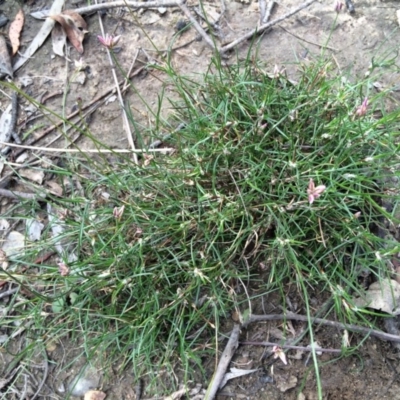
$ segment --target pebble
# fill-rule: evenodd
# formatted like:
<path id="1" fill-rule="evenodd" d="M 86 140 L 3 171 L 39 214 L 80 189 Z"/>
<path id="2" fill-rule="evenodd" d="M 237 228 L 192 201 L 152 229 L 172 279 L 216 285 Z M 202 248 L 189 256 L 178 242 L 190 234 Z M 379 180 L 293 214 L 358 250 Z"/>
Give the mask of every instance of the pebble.
<path id="1" fill-rule="evenodd" d="M 76 396 L 84 396 L 84 394 L 90 390 L 94 389 L 98 387 L 100 383 L 100 377 L 98 373 L 94 368 L 90 367 L 84 367 L 75 377 L 68 386 L 68 391 L 71 395 Z"/>

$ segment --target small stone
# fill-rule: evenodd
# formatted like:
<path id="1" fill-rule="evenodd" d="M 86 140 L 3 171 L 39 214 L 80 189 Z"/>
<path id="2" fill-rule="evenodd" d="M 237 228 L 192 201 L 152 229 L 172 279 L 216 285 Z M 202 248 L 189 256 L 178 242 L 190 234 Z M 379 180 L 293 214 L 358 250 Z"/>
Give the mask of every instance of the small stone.
<path id="1" fill-rule="evenodd" d="M 100 383 L 100 377 L 97 371 L 91 367 L 87 367 L 87 369 L 81 370 L 77 375 L 71 382 L 68 387 L 68 391 L 71 395 L 76 396 L 84 396 L 86 392 L 87 392 L 98 387 Z"/>

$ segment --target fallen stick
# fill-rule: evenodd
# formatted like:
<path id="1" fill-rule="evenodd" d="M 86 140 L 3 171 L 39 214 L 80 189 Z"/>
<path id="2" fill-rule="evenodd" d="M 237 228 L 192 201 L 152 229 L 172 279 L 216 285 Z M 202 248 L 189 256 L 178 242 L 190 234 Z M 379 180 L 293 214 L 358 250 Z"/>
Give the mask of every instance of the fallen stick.
<path id="1" fill-rule="evenodd" d="M 28 199 L 32 200 L 33 199 L 37 199 L 39 198 L 43 200 L 46 196 L 45 194 L 37 194 L 21 192 L 17 191 L 13 191 L 1 188 L 0 189 L 0 196 L 9 198 L 15 200 Z"/>
<path id="2" fill-rule="evenodd" d="M 295 9 L 292 10 L 280 17 L 272 21 L 262 25 L 257 28 L 252 30 L 244 35 L 238 39 L 225 46 L 220 49 L 220 53 L 222 54 L 230 50 L 242 42 L 250 38 L 255 34 L 267 29 L 279 23 L 297 13 L 303 9 L 309 6 L 317 0 L 309 0 Z"/>
<path id="3" fill-rule="evenodd" d="M 111 50 L 106 46 L 106 50 L 111 68 L 111 72 L 114 80 L 114 83 L 120 105 L 121 106 L 122 114 L 123 127 L 125 131 L 129 145 L 133 151 L 132 156 L 133 154 L 133 162 L 138 165 L 138 160 L 137 156 L 134 151 L 135 149 L 135 145 L 129 121 L 126 110 L 125 104 L 122 95 L 121 85 L 118 81 L 114 60 L 111 54 Z M 98 17 L 99 23 L 103 37 L 106 37 L 103 24 L 101 15 L 99 13 Z M 126 78 L 122 86 L 124 87 L 128 87 Z"/>
<path id="4" fill-rule="evenodd" d="M 259 25 L 260 25 L 266 21 L 264 21 L 266 10 L 266 0 L 259 0 L 259 8 L 260 14 Z"/>
<path id="5" fill-rule="evenodd" d="M 239 324 L 235 324 L 231 333 L 231 335 L 222 355 L 217 368 L 209 385 L 207 391 L 205 395 L 204 400 L 213 400 L 219 388 L 228 366 L 230 362 L 239 343 L 240 326 Z"/>
<path id="6" fill-rule="evenodd" d="M 270 17 L 275 4 L 275 2 L 274 0 L 270 0 L 267 7 L 266 8 L 263 19 L 262 19 L 261 23 L 263 24 L 267 23 Z"/>
<path id="7" fill-rule="evenodd" d="M 288 312 L 285 314 L 257 315 L 251 315 L 244 325 L 245 327 L 249 324 L 254 322 L 276 320 L 294 320 L 307 322 L 310 320 L 311 323 L 325 325 L 335 327 L 340 329 L 352 331 L 366 334 L 377 337 L 382 340 L 393 341 L 391 342 L 400 343 L 400 336 L 387 333 L 370 328 L 362 327 L 357 325 L 351 324 L 346 324 L 321 318 L 310 318 L 307 316 Z"/>
<path id="8" fill-rule="evenodd" d="M 122 7 L 128 7 L 140 9 L 143 8 L 148 8 L 171 7 L 179 7 L 179 1 L 152 1 L 144 3 L 145 2 L 138 2 L 121 0 L 117 1 L 108 3 L 96 4 L 84 7 L 73 9 L 74 12 L 80 14 L 89 14 L 108 9 Z M 47 12 L 41 12 L 40 19 L 48 17 Z M 49 14 L 50 16 L 50 9 Z"/>
<path id="9" fill-rule="evenodd" d="M 39 147 L 35 146 L 25 145 L 18 145 L 13 143 L 8 145 L 12 147 L 23 149 L 23 151 L 28 150 L 39 151 L 43 152 L 68 153 L 80 153 L 84 154 L 88 153 L 101 154 L 105 153 L 128 154 L 137 153 L 135 154 L 158 153 L 167 153 L 172 152 L 176 150 L 175 148 L 159 148 L 137 149 L 83 149 L 75 148 L 77 149 L 63 148 Z M 7 144 L 0 141 L 0 145 Z M 26 167 L 25 164 L 20 167 Z"/>
<path id="10" fill-rule="evenodd" d="M 209 47 L 210 47 L 214 50 L 218 50 L 218 49 L 214 43 L 210 38 L 205 31 L 192 15 L 186 5 L 181 2 L 178 5 L 181 10 L 186 16 L 188 18 L 189 18 L 194 27 L 197 31 L 203 38 Z"/>
<path id="11" fill-rule="evenodd" d="M 335 353 L 339 354 L 342 353 L 342 349 L 336 349 L 324 348 L 308 346 L 309 347 L 282 344 L 270 342 L 261 342 L 247 341 L 243 341 L 245 342 L 240 342 L 240 345 L 250 345 L 261 346 L 272 347 L 276 346 L 281 348 L 284 349 L 290 349 L 295 350 L 306 351 L 310 352 L 314 350 L 317 352 Z"/>

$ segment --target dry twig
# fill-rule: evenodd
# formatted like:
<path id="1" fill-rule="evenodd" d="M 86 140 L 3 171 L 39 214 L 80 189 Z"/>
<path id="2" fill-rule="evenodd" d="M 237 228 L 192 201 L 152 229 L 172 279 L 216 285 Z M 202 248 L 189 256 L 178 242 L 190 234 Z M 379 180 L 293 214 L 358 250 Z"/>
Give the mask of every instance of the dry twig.
<path id="1" fill-rule="evenodd" d="M 263 346 L 272 347 L 277 346 L 284 349 L 291 349 L 296 350 L 307 351 L 309 352 L 314 350 L 319 352 L 334 353 L 340 354 L 343 351 L 340 349 L 334 349 L 315 347 L 310 346 L 306 347 L 302 346 L 288 345 L 278 343 L 268 342 L 261 342 L 247 341 L 243 341 L 245 342 L 240 342 L 241 345 L 250 345 Z"/>
<path id="2" fill-rule="evenodd" d="M 189 18 L 194 27 L 203 38 L 209 47 L 210 47 L 214 50 L 218 50 L 216 46 L 212 40 L 201 26 L 192 15 L 186 5 L 181 2 L 178 5 L 187 18 Z"/>
<path id="3" fill-rule="evenodd" d="M 374 336 L 382 340 L 393 341 L 391 342 L 400 343 L 400 336 L 390 334 L 370 328 L 362 327 L 357 325 L 351 324 L 346 324 L 321 318 L 311 318 L 311 323 L 325 325 L 335 327 L 340 329 L 352 331 Z M 246 326 L 250 323 L 261 321 L 280 320 L 294 320 L 307 322 L 310 319 L 306 316 L 288 312 L 285 314 L 257 315 L 251 315 L 244 325 Z"/>
<path id="4" fill-rule="evenodd" d="M 279 23 L 297 13 L 303 9 L 309 6 L 317 0 L 309 0 L 304 3 L 298 7 L 292 10 L 280 17 L 272 21 L 262 25 L 257 28 L 250 31 L 241 37 L 220 49 L 220 53 L 222 54 L 232 49 L 242 42 L 252 37 L 254 34 L 259 33 Z"/>
<path id="5" fill-rule="evenodd" d="M 97 11 L 101 11 L 105 9 L 117 8 L 122 7 L 129 7 L 138 9 L 143 8 L 148 8 L 171 7 L 179 7 L 180 1 L 160 1 L 138 2 L 131 1 L 121 0 L 123 1 L 118 1 L 88 6 L 74 9 L 73 11 L 79 14 L 86 14 L 93 13 Z"/>
<path id="6" fill-rule="evenodd" d="M 138 149 L 82 149 L 78 148 L 74 149 L 66 148 L 60 148 L 40 147 L 25 145 L 9 144 L 10 147 L 20 148 L 20 149 L 46 152 L 63 153 L 80 153 L 84 154 L 88 153 L 97 154 L 109 153 L 122 154 L 128 154 L 133 153 L 137 154 L 156 153 L 169 153 L 177 150 L 173 148 L 160 148 Z M 0 141 L 0 145 L 5 144 L 5 143 Z M 20 166 L 25 168 L 26 164 Z"/>
<path id="7" fill-rule="evenodd" d="M 266 8 L 263 19 L 260 22 L 262 23 L 259 25 L 267 23 L 270 17 L 275 4 L 275 2 L 274 0 L 270 0 Z"/>
<path id="8" fill-rule="evenodd" d="M 29 200 L 41 198 L 39 199 L 43 199 L 47 196 L 44 194 L 38 194 L 21 192 L 17 191 L 13 191 L 5 189 L 0 188 L 0 196 L 10 198 L 14 200 L 29 199 L 31 199 Z"/>
<path id="9" fill-rule="evenodd" d="M 240 330 L 240 324 L 235 324 L 231 333 L 231 335 L 222 355 L 220 361 L 211 381 L 208 387 L 204 400 L 213 400 L 219 388 L 228 366 L 232 358 L 237 347 L 238 347 Z"/>
<path id="10" fill-rule="evenodd" d="M 116 73 L 114 60 L 111 54 L 111 50 L 107 47 L 106 48 L 107 53 L 111 67 L 111 69 L 120 105 L 122 110 L 123 124 L 127 137 L 130 147 L 133 151 L 135 150 L 135 146 L 131 129 L 124 102 L 122 95 L 120 85 Z M 100 27 L 103 37 L 105 37 L 105 34 L 101 16 L 99 13 L 99 23 Z M 138 159 L 136 154 L 137 153 L 133 152 L 133 160 L 135 164 L 138 164 Z M 125 82 L 124 85 L 125 88 Z"/>

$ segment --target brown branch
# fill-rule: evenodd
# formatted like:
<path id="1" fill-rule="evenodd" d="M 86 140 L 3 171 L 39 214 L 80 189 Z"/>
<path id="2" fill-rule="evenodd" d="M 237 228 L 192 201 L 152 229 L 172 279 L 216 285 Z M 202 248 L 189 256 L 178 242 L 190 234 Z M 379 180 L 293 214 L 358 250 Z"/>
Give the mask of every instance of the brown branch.
<path id="1" fill-rule="evenodd" d="M 390 334 L 370 328 L 362 327 L 357 325 L 351 324 L 346 324 L 342 323 L 321 318 L 312 318 L 310 319 L 306 316 L 289 312 L 286 314 L 256 315 L 251 315 L 244 325 L 246 326 L 250 323 L 262 321 L 281 320 L 294 320 L 307 322 L 309 321 L 314 324 L 318 324 L 330 326 L 345 330 L 347 330 L 362 333 L 368 335 L 374 336 L 382 340 L 393 341 L 391 342 L 400 343 L 400 336 Z"/>

